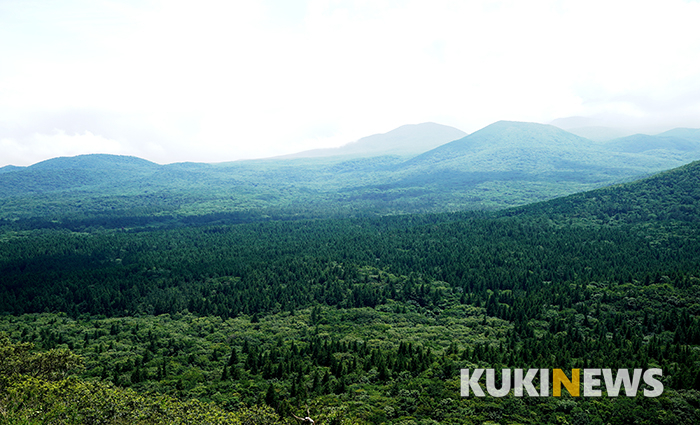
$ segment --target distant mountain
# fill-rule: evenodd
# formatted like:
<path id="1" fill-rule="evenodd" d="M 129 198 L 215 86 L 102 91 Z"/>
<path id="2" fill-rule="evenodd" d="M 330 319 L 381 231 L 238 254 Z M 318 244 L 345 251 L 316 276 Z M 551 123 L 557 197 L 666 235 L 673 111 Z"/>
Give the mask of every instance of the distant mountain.
<path id="1" fill-rule="evenodd" d="M 693 155 L 657 155 L 655 151 L 650 154 L 611 151 L 602 145 L 550 125 L 523 122 L 499 121 L 465 137 L 443 145 L 387 169 L 382 172 L 383 179 L 378 183 L 347 188 L 352 198 L 367 199 L 411 199 L 412 208 L 424 208 L 428 210 L 454 210 L 466 208 L 489 209 L 530 203 L 593 189 L 607 185 L 628 181 L 678 166 L 691 161 Z"/>
<path id="2" fill-rule="evenodd" d="M 458 130 L 430 123 L 403 127 L 386 134 L 371 136 L 340 149 L 346 154 L 311 158 L 277 158 L 213 164 L 183 163 L 160 165 L 139 158 L 109 155 L 86 155 L 48 160 L 28 167 L 5 167 L 0 170 L 0 218 L 13 220 L 35 217 L 84 217 L 86 227 L 94 225 L 107 226 L 104 217 L 136 217 L 134 223 L 150 222 L 152 216 L 167 222 L 167 217 L 206 216 L 218 220 L 221 213 L 234 214 L 237 220 L 252 219 L 341 216 L 449 211 L 472 209 L 498 209 L 541 201 L 644 177 L 656 172 L 673 168 L 700 158 L 698 130 L 676 129 L 658 136 L 619 139 L 613 143 L 598 143 L 550 125 L 523 122 L 499 121 L 472 134 L 445 143 L 412 157 L 386 153 L 404 152 L 464 134 Z M 127 227 L 127 221 L 120 221 L 119 227 Z"/>
<path id="3" fill-rule="evenodd" d="M 474 165 L 487 161 L 489 167 L 488 171 L 517 169 L 521 171 L 525 171 L 535 165 L 541 165 L 544 155 L 550 156 L 555 155 L 559 160 L 563 153 L 584 150 L 591 150 L 592 141 L 572 134 L 553 126 L 535 123 L 504 121 L 499 121 L 465 137 L 443 145 L 417 156 L 406 162 L 405 166 L 427 165 L 431 166 L 447 164 L 460 167 L 467 165 L 472 169 Z M 535 163 L 529 160 L 534 159 Z"/>
<path id="4" fill-rule="evenodd" d="M 695 120 L 683 120 L 673 123 L 652 117 L 638 117 L 616 113 L 600 113 L 595 115 L 586 117 L 576 116 L 555 119 L 549 123 L 562 129 L 578 135 L 598 141 L 605 141 L 637 134 L 646 134 L 653 135 L 672 128 L 693 125 L 699 121 Z"/>
<path id="5" fill-rule="evenodd" d="M 89 154 L 70 157 L 57 157 L 34 164 L 25 168 L 29 170 L 64 170 L 68 169 L 105 170 L 113 169 L 122 171 L 126 170 L 139 172 L 140 171 L 152 171 L 158 168 L 158 164 L 137 157 L 105 154 Z"/>
<path id="6" fill-rule="evenodd" d="M 435 170 L 443 168 L 468 171 L 515 171 L 533 174 L 575 172 L 579 176 L 599 174 L 602 181 L 618 178 L 624 179 L 672 168 L 700 158 L 700 142 L 690 139 L 697 134 L 691 130 L 682 130 L 689 138 L 670 136 L 632 136 L 605 143 L 594 142 L 551 125 L 521 122 L 499 121 L 463 138 L 446 144 L 417 156 L 402 164 L 403 169 L 420 167 Z M 681 153 L 676 155 L 659 154 L 658 149 L 674 150 Z"/>
<path id="7" fill-rule="evenodd" d="M 606 143 L 604 147 L 616 152 L 639 153 L 655 150 L 669 150 L 681 152 L 693 152 L 700 151 L 700 131 L 694 130 L 699 132 L 697 140 L 693 139 L 692 129 L 677 129 L 657 135 L 653 135 L 638 134 L 626 137 L 615 139 Z M 690 137 L 681 137 L 680 135 L 687 133 Z M 677 134 L 680 136 L 673 136 Z"/>
<path id="8" fill-rule="evenodd" d="M 624 129 L 600 126 L 589 126 L 585 127 L 564 128 L 564 130 L 576 135 L 598 142 L 604 142 L 618 138 L 625 137 L 633 134 L 633 131 Z"/>
<path id="9" fill-rule="evenodd" d="M 8 165 L 6 166 L 0 167 L 0 173 L 11 172 L 17 171 L 22 169 L 26 167 L 15 166 L 13 165 Z"/>
<path id="10" fill-rule="evenodd" d="M 667 137 L 674 137 L 700 142 L 700 129 L 688 128 L 674 128 L 676 129 L 669 130 L 665 132 L 658 134 L 658 136 Z"/>
<path id="11" fill-rule="evenodd" d="M 137 157 L 100 154 L 91 154 L 72 157 L 59 157 L 40 162 L 27 167 L 14 167 L 0 175 L 0 196 L 14 196 L 35 193 L 47 193 L 59 191 L 72 191 L 85 190 L 89 188 L 109 187 L 111 192 L 121 191 L 125 182 L 151 175 L 159 169 L 159 165 Z"/>
<path id="12" fill-rule="evenodd" d="M 587 117 L 576 116 L 556 119 L 549 123 L 549 124 L 557 127 L 576 135 L 598 142 L 602 142 L 631 135 L 635 133 L 635 131 L 622 127 L 614 122 L 621 117 Z"/>
<path id="13" fill-rule="evenodd" d="M 415 155 L 429 150 L 448 142 L 464 137 L 467 133 L 455 128 L 430 122 L 421 124 L 405 125 L 386 133 L 369 136 L 337 148 L 318 149 L 277 157 L 277 159 L 310 158 L 337 156 L 361 156 L 359 157 L 386 155 Z"/>

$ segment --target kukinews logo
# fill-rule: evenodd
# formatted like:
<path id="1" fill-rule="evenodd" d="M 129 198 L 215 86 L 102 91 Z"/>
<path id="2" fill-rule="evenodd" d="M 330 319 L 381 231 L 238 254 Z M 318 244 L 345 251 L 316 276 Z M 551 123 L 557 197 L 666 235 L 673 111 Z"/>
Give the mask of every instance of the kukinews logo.
<path id="1" fill-rule="evenodd" d="M 501 369 L 500 386 L 497 386 L 497 378 L 495 369 L 461 369 L 461 397 L 468 397 L 472 394 L 483 398 L 485 394 L 479 382 L 485 371 L 485 387 L 488 394 L 494 397 L 505 397 L 512 390 L 514 396 L 521 397 L 525 394 L 534 397 L 550 397 L 550 383 L 553 397 L 561 397 L 562 385 L 571 396 L 598 397 L 603 396 L 603 388 L 608 397 L 617 397 L 624 387 L 624 394 L 628 397 L 637 396 L 642 380 L 646 385 L 642 392 L 645 397 L 659 397 L 663 392 L 663 384 L 657 377 L 662 377 L 662 369 L 653 368 L 645 371 L 641 369 L 633 369 L 630 377 L 630 369 L 621 369 L 614 371 L 610 369 L 571 369 L 570 374 L 571 378 L 561 369 Z M 534 386 L 539 383 L 539 390 Z"/>

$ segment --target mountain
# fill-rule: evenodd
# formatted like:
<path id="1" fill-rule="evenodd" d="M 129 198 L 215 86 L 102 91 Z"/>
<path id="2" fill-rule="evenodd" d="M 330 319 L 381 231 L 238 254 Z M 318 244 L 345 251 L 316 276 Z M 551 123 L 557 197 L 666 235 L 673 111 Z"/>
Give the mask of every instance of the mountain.
<path id="1" fill-rule="evenodd" d="M 460 164 L 474 163 L 480 160 L 498 160 L 501 164 L 489 170 L 517 169 L 524 171 L 529 165 L 524 163 L 521 159 L 545 153 L 550 154 L 555 153 L 559 157 L 563 152 L 585 150 L 589 150 L 593 142 L 550 125 L 523 122 L 499 121 L 465 137 L 443 145 L 417 156 L 404 164 L 416 166 L 422 164 L 433 166 L 441 163 Z M 505 155 L 516 162 L 503 161 Z"/>
<path id="2" fill-rule="evenodd" d="M 700 134 L 697 140 L 692 138 L 693 132 L 688 132 L 689 137 L 682 137 L 685 131 L 671 131 L 657 135 L 637 134 L 612 140 L 606 143 L 603 147 L 616 152 L 641 153 L 656 150 L 662 150 L 682 152 L 684 153 L 700 151 Z M 676 129 L 679 130 L 693 130 L 691 129 Z"/>
<path id="3" fill-rule="evenodd" d="M 675 128 L 659 134 L 658 136 L 667 137 L 675 137 L 700 142 L 700 129 L 688 128 Z"/>
<path id="4" fill-rule="evenodd" d="M 311 158 L 337 156 L 361 156 L 398 155 L 405 156 L 418 154 L 459 138 L 464 137 L 467 133 L 453 127 L 428 122 L 420 124 L 405 125 L 386 133 L 369 136 L 337 148 L 320 149 L 310 150 L 294 154 L 277 157 L 278 159 Z"/>
<path id="5" fill-rule="evenodd" d="M 352 199 L 383 199 L 410 204 L 411 208 L 425 211 L 471 209 L 495 209 L 530 203 L 593 189 L 646 176 L 652 173 L 679 166 L 699 157 L 664 155 L 610 151 L 600 144 L 573 134 L 551 125 L 521 122 L 499 121 L 465 137 L 443 145 L 396 165 L 391 172 L 383 171 L 383 180 L 377 184 L 359 185 L 346 191 Z"/>
<path id="6" fill-rule="evenodd" d="M 563 129 L 573 134 L 598 142 L 604 142 L 618 138 L 625 137 L 633 134 L 633 131 L 624 129 L 601 126 L 588 126 L 584 127 L 564 128 Z"/>
<path id="7" fill-rule="evenodd" d="M 438 143 L 435 135 L 441 132 L 445 139 L 463 132 L 431 123 L 402 127 L 386 134 L 367 137 L 345 148 L 346 155 L 309 158 L 276 158 L 213 164 L 183 163 L 160 165 L 139 158 L 108 155 L 85 155 L 68 158 L 56 158 L 26 167 L 4 168 L 0 174 L 0 219 L 52 218 L 81 216 L 84 223 L 72 228 L 90 227 L 94 221 L 105 227 L 116 225 L 127 227 L 129 222 L 144 223 L 154 218 L 208 217 L 219 221 L 222 213 L 231 214 L 237 219 L 310 218 L 333 216 L 379 215 L 446 211 L 499 209 L 541 201 L 632 180 L 700 159 L 697 129 L 677 129 L 655 137 L 641 136 L 645 144 L 629 138 L 610 143 L 597 143 L 550 125 L 500 120 L 472 134 L 446 143 L 412 157 L 381 154 L 396 149 L 416 149 L 432 135 L 432 143 Z"/>
<path id="8" fill-rule="evenodd" d="M 604 114 L 593 117 L 587 117 L 575 116 L 556 119 L 549 123 L 550 124 L 576 135 L 598 142 L 603 142 L 622 137 L 625 137 L 641 131 L 629 117 L 618 115 L 610 115 Z"/>
<path id="9" fill-rule="evenodd" d="M 0 174 L 0 196 L 14 196 L 35 193 L 47 193 L 59 191 L 73 191 L 99 187 L 109 187 L 111 192 L 120 191 L 125 183 L 150 175 L 159 169 L 160 165 L 151 162 L 137 157 L 100 154 L 90 154 L 71 157 L 59 157 L 40 162 L 27 167 L 13 167 Z"/>
<path id="10" fill-rule="evenodd" d="M 158 164 L 137 157 L 105 154 L 88 154 L 71 157 L 57 157 L 34 164 L 25 168 L 28 170 L 61 170 L 74 169 L 97 170 L 107 171 L 112 170 L 135 172 L 145 172 L 152 171 L 158 168 Z"/>
<path id="11" fill-rule="evenodd" d="M 465 137 L 446 144 L 417 156 L 403 163 L 400 168 L 418 168 L 430 170 L 447 169 L 467 171 L 518 172 L 539 175 L 550 173 L 601 173 L 611 178 L 632 178 L 643 174 L 669 169 L 700 158 L 699 142 L 674 136 L 659 136 L 655 137 L 639 135 L 634 138 L 616 139 L 620 142 L 597 143 L 550 125 L 521 122 L 499 121 Z M 691 154 L 683 157 L 651 154 L 639 155 L 650 149 L 662 147 L 684 151 Z M 647 139 L 650 143 L 644 146 L 636 142 Z M 691 136 L 696 133 L 687 131 Z"/>
<path id="12" fill-rule="evenodd" d="M 569 221 L 573 219 L 583 219 L 605 224 L 626 223 L 649 223 L 655 221 L 671 220 L 696 223 L 700 222 L 700 160 L 686 165 L 656 174 L 650 177 L 624 184 L 611 186 L 572 195 L 507 211 L 505 215 L 532 214 L 545 216 L 549 218 Z"/>
<path id="13" fill-rule="evenodd" d="M 0 167 L 0 173 L 11 172 L 18 171 L 26 167 L 15 166 L 13 165 L 8 165 L 6 166 Z"/>

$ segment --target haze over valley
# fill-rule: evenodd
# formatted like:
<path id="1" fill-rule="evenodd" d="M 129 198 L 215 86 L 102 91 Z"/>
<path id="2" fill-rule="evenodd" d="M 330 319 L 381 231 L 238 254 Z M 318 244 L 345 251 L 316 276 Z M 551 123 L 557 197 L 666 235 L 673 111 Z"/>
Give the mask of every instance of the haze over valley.
<path id="1" fill-rule="evenodd" d="M 336 149 L 308 151 L 284 157 L 217 163 L 177 163 L 162 165 L 134 157 L 107 155 L 89 155 L 56 158 L 25 167 L 0 167 L 0 218 L 7 220 L 29 219 L 59 222 L 72 214 L 105 224 L 115 217 L 120 228 L 146 211 L 151 220 L 165 221 L 210 214 L 212 220 L 222 220 L 221 214 L 230 214 L 234 220 L 397 214 L 470 210 L 491 210 L 527 204 L 635 179 L 700 159 L 700 129 L 675 129 L 656 135 L 633 135 L 598 143 L 550 125 L 520 122 L 499 121 L 469 135 L 454 128 L 433 123 L 404 126 L 387 133 L 370 136 Z"/>

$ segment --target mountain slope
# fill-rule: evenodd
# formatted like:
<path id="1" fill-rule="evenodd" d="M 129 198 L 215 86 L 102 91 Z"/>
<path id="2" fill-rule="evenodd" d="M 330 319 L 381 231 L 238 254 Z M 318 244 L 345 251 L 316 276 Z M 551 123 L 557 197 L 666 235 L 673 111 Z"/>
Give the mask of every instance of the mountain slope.
<path id="1" fill-rule="evenodd" d="M 99 154 L 73 156 L 49 159 L 27 167 L 14 167 L 8 171 L 0 174 L 0 196 L 14 196 L 35 193 L 49 193 L 59 191 L 74 191 L 105 186 L 111 191 L 120 191 L 124 183 L 146 176 L 152 175 L 160 166 L 149 161 L 136 157 Z"/>
<path id="2" fill-rule="evenodd" d="M 572 195 L 508 211 L 505 215 L 510 215 L 523 213 L 541 215 L 562 220 L 585 219 L 609 224 L 617 222 L 622 223 L 635 223 L 667 220 L 700 223 L 700 160 L 695 162 L 636 181 Z"/>
<path id="3" fill-rule="evenodd" d="M 631 180 L 682 165 L 700 157 L 700 152 L 677 154 L 651 152 L 616 152 L 606 149 L 604 145 L 575 135 L 554 126 L 534 123 L 499 121 L 465 137 L 443 145 L 397 165 L 380 184 L 361 186 L 348 191 L 352 198 L 393 199 L 410 199 L 414 209 L 419 205 L 427 210 L 490 209 L 526 204 L 593 189 L 607 185 Z"/>
<path id="4" fill-rule="evenodd" d="M 687 150 L 652 149 L 632 143 L 621 151 L 610 150 L 607 144 L 596 143 L 550 125 L 500 121 L 474 133 L 408 159 L 397 155 L 376 155 L 363 148 L 364 154 L 315 158 L 271 159 L 212 164 L 186 163 L 159 165 L 138 158 L 106 155 L 87 155 L 70 158 L 57 158 L 27 167 L 4 168 L 0 174 L 0 219 L 16 220 L 37 217 L 50 223 L 80 219 L 84 224 L 70 224 L 77 229 L 94 225 L 126 227 L 123 218 L 138 217 L 135 223 L 147 222 L 157 216 L 161 221 L 170 215 L 175 221 L 185 216 L 206 216 L 218 221 L 222 213 L 258 219 L 398 214 L 424 212 L 498 209 L 528 204 L 631 180 L 700 159 L 700 150 L 691 150 L 696 132 L 691 129 L 681 129 L 662 137 L 664 141 L 673 140 L 676 146 Z M 411 140 L 424 141 L 425 131 L 435 135 L 433 124 L 406 126 L 381 136 L 377 143 L 381 148 L 415 146 Z M 357 145 L 372 144 L 372 136 Z"/>
<path id="5" fill-rule="evenodd" d="M 6 166 L 0 167 L 0 173 L 18 171 L 24 168 L 25 167 L 16 166 L 12 165 L 8 165 Z"/>
<path id="6" fill-rule="evenodd" d="M 686 128 L 676 128 L 659 134 L 658 136 L 669 137 L 677 137 L 689 140 L 700 142 L 700 129 Z"/>
<path id="7" fill-rule="evenodd" d="M 105 171 L 147 172 L 159 168 L 158 164 L 137 157 L 105 154 L 88 154 L 71 157 L 57 157 L 34 164 L 25 168 L 31 170 L 66 169 L 97 169 Z"/>
<path id="8" fill-rule="evenodd" d="M 337 148 L 317 149 L 279 157 L 288 159 L 324 157 L 345 155 L 360 156 L 395 155 L 415 155 L 429 150 L 448 142 L 464 137 L 466 133 L 455 128 L 430 122 L 419 124 L 402 126 L 387 133 L 369 136 Z"/>
<path id="9" fill-rule="evenodd" d="M 471 163 L 480 158 L 500 156 L 506 155 L 516 160 L 517 164 L 504 164 L 498 169 L 514 169 L 524 165 L 516 158 L 521 155 L 529 156 L 533 153 L 541 154 L 546 152 L 550 154 L 556 151 L 559 158 L 562 152 L 588 150 L 594 142 L 572 134 L 553 126 L 534 123 L 503 121 L 499 121 L 465 137 L 446 144 L 424 153 L 406 162 L 405 166 L 427 165 L 432 166 L 441 163 L 455 164 L 459 162 L 464 164 Z"/>
<path id="10" fill-rule="evenodd" d="M 658 135 L 652 135 L 638 134 L 612 140 L 606 143 L 604 147 L 616 152 L 641 153 L 656 150 L 664 150 L 682 152 L 684 153 L 700 151 L 700 136 L 696 141 L 692 137 L 692 132 L 687 135 L 691 137 L 682 137 L 683 131 L 675 132 L 672 131 Z"/>
<path id="11" fill-rule="evenodd" d="M 598 142 L 604 142 L 631 135 L 634 132 L 622 129 L 600 126 L 589 126 L 591 127 L 563 128 L 564 130 L 576 135 Z"/>

